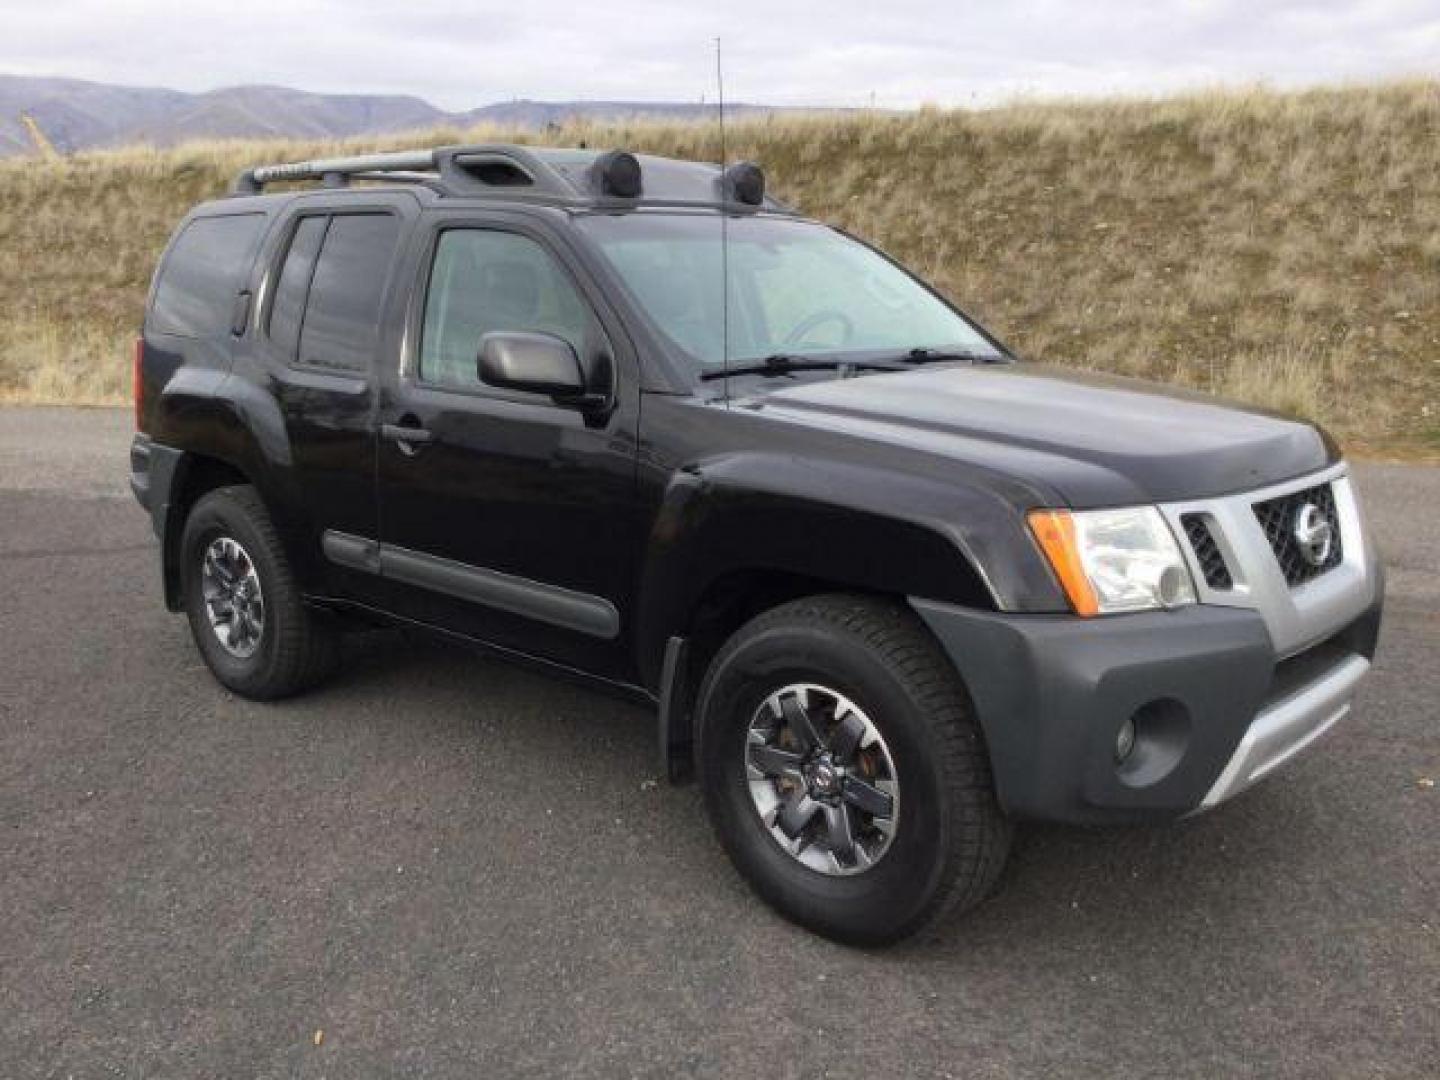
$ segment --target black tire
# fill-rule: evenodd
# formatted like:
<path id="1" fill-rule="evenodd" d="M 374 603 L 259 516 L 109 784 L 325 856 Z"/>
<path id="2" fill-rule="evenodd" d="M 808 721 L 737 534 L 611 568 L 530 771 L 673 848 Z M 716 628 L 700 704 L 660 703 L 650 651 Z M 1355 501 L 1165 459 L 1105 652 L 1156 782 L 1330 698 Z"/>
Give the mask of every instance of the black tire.
<path id="1" fill-rule="evenodd" d="M 256 490 L 246 484 L 215 489 L 198 500 L 187 517 L 182 536 L 180 558 L 185 609 L 196 645 L 213 674 L 222 684 L 239 695 L 256 700 L 272 700 L 293 695 L 318 683 L 332 670 L 337 654 L 336 633 L 319 615 L 306 607 L 275 527 Z M 222 537 L 235 540 L 252 563 L 263 595 L 263 621 L 251 655 L 239 656 L 229 651 L 212 625 L 202 585 L 204 561 L 211 544 Z"/>
<path id="2" fill-rule="evenodd" d="M 951 911 L 973 907 L 988 896 L 1005 864 L 1013 829 L 996 802 L 987 753 L 958 673 L 916 616 L 899 604 L 860 596 L 828 595 L 798 600 L 764 613 L 740 629 L 720 650 L 703 681 L 697 704 L 697 769 L 710 818 L 731 860 L 756 891 L 787 918 L 831 938 L 858 945 L 887 944 L 916 933 Z M 860 872 L 836 877 L 803 864 L 775 840 L 751 797 L 746 770 L 750 721 L 772 693 L 797 682 L 833 687 L 862 709 L 883 739 L 894 765 L 900 798 L 893 839 L 874 864 Z"/>

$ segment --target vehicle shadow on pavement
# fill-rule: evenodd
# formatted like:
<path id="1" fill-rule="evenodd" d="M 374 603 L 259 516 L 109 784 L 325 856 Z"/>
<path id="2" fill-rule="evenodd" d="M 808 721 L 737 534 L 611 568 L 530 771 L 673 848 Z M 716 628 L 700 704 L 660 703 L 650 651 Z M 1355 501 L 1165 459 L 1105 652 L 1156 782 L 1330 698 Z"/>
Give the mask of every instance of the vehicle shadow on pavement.
<path id="1" fill-rule="evenodd" d="M 1315 862 L 1313 849 L 1330 843 L 1325 823 L 1304 810 L 1304 790 L 1285 782 L 1261 787 L 1211 815 L 1169 825 L 1101 829 L 1019 825 L 1011 864 L 993 898 L 968 914 L 944 920 L 920 939 L 887 954 L 908 959 L 978 957 L 993 949 L 1019 959 L 1032 946 L 1038 956 L 1062 945 L 1100 956 L 1113 947 L 1210 950 L 1226 940 L 1243 945 L 1246 930 L 1274 908 L 1274 880 L 1287 869 L 1293 878 Z M 562 798 L 569 786 L 553 769 L 557 755 L 601 784 L 662 794 L 657 810 L 684 815 L 666 830 L 687 849 L 667 853 L 676 866 L 698 858 L 706 879 L 720 866 L 740 905 L 755 908 L 736 917 L 777 919 L 742 887 L 704 831 L 698 791 L 693 785 L 674 789 L 658 782 L 650 711 L 579 684 L 569 683 L 419 632 L 375 631 L 349 636 L 344 674 L 311 696 L 333 715 L 378 717 L 381 724 L 402 726 L 408 739 L 428 730 L 441 741 L 476 732 L 509 769 L 539 778 L 536 799 Z"/>

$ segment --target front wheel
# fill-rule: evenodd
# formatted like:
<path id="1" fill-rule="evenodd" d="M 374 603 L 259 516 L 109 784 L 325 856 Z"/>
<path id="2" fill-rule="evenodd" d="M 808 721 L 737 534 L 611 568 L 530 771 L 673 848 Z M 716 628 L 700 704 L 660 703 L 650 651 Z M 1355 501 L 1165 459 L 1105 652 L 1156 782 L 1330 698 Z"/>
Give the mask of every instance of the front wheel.
<path id="1" fill-rule="evenodd" d="M 864 597 L 824 596 L 794 601 L 755 618 L 723 647 L 708 671 L 699 698 L 698 770 L 711 820 L 731 859 L 756 890 L 785 916 L 827 936 L 858 944 L 884 944 L 913 934 L 955 908 L 969 908 L 987 896 L 1005 863 L 1012 831 L 995 800 L 987 755 L 957 673 L 918 620 L 902 606 Z"/>

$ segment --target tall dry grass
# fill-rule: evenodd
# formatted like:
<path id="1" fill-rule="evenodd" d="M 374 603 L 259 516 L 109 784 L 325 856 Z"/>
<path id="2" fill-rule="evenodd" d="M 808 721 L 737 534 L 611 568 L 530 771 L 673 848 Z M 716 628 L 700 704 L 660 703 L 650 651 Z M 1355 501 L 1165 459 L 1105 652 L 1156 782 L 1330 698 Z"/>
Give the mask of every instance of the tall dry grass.
<path id="1" fill-rule="evenodd" d="M 922 272 L 1025 355 L 1179 382 L 1319 419 L 1353 442 L 1437 452 L 1440 440 L 1440 82 L 1425 81 L 1298 93 L 1216 92 L 1149 101 L 1019 104 L 992 110 L 765 119 L 729 127 L 730 150 L 765 164 L 774 190 L 806 212 L 861 233 Z M 194 202 L 220 193 L 243 165 L 349 150 L 502 139 L 602 145 L 714 160 L 719 150 L 714 126 L 574 126 L 547 134 L 444 130 L 344 143 L 212 143 L 160 152 L 139 148 L 83 155 L 54 164 L 12 160 L 0 166 L 0 397 L 108 402 L 126 393 L 126 356 L 153 263 L 176 219 Z"/>

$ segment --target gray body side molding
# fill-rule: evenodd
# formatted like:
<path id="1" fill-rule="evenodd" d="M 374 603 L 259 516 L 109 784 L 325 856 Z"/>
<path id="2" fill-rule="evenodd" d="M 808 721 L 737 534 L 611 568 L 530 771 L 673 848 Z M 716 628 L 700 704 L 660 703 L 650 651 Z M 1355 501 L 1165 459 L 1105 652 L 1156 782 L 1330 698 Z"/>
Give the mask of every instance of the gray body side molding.
<path id="1" fill-rule="evenodd" d="M 326 531 L 321 544 L 326 557 L 340 565 L 389 578 L 599 638 L 612 639 L 619 635 L 620 623 L 618 610 L 608 599 L 525 578 L 339 532 Z"/>

